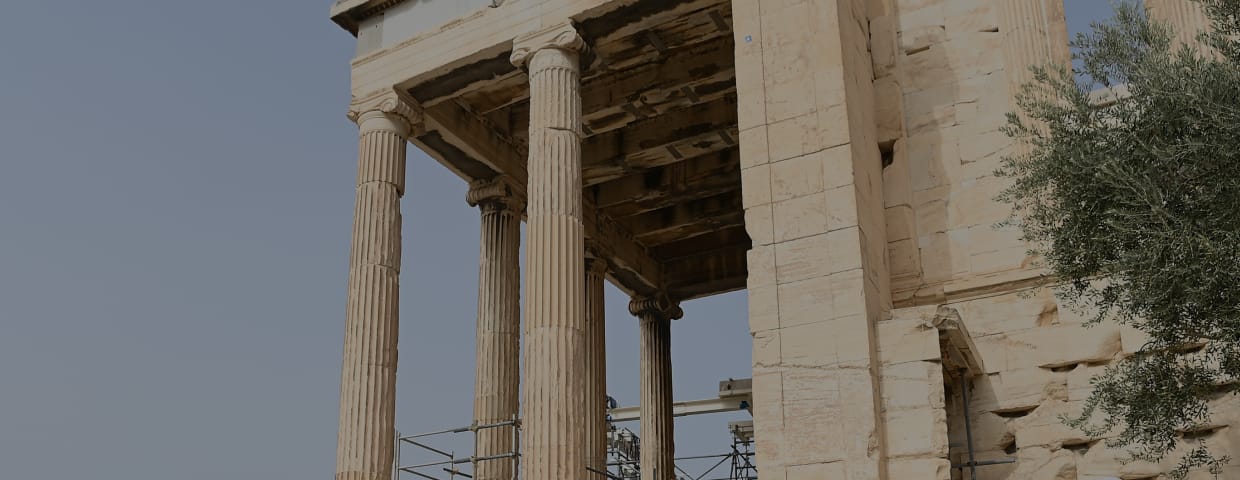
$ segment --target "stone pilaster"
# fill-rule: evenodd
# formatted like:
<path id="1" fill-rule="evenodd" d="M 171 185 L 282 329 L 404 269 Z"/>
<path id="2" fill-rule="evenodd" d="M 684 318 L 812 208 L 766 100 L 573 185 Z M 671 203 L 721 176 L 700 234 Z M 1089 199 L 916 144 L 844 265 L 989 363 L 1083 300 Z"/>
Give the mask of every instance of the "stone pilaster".
<path id="1" fill-rule="evenodd" d="M 588 258 L 586 262 L 585 277 L 586 281 L 585 292 L 586 318 L 585 332 L 587 350 L 585 365 L 585 406 L 586 410 L 584 446 L 587 466 L 600 471 L 606 471 L 607 454 L 607 407 L 606 344 L 604 294 L 605 277 L 608 266 L 607 261 L 597 258 Z"/>
<path id="2" fill-rule="evenodd" d="M 1034 80 L 1030 67 L 1052 64 L 1069 65 L 1070 59 L 1063 0 L 998 0 L 998 6 L 1000 31 L 1003 36 L 1003 52 L 1007 74 L 1013 95 L 1019 92 L 1020 86 Z"/>
<path id="3" fill-rule="evenodd" d="M 1211 23 L 1200 3 L 1190 0 L 1145 0 L 1145 5 L 1151 19 L 1168 24 L 1174 29 L 1176 43 L 1200 45 L 1197 39 L 1198 34 L 1211 29 Z"/>
<path id="4" fill-rule="evenodd" d="M 1009 107 L 1023 119 L 1028 118 L 1016 103 L 1023 86 L 1032 82 L 1035 78 L 1031 68 L 1037 66 L 1061 65 L 1069 66 L 1071 62 L 1064 11 L 1064 2 L 1060 0 L 999 0 L 998 5 L 1000 31 L 1003 35 L 1002 48 L 1010 94 Z M 1033 147 L 1023 142 L 1016 142 L 1015 147 L 1020 154 L 1028 154 Z"/>
<path id="5" fill-rule="evenodd" d="M 403 194 L 407 137 L 420 118 L 413 107 L 391 92 L 355 104 L 348 115 L 360 126 L 359 162 L 349 274 L 338 437 L 336 480 L 386 480 L 391 479 L 395 446 L 394 429 L 397 358 L 399 275 L 401 256 L 401 217 L 399 202 Z"/>
<path id="6" fill-rule="evenodd" d="M 579 52 L 585 47 L 582 39 L 570 26 L 561 26 L 515 41 L 512 63 L 528 68 L 530 91 L 527 233 L 524 376 L 520 477 L 526 480 L 556 480 L 586 478 L 583 421 L 587 409 L 582 393 L 585 386 L 585 310 L 584 229 L 582 213 L 581 112 Z"/>
<path id="7" fill-rule="evenodd" d="M 631 313 L 640 319 L 641 374 L 640 423 L 640 467 L 642 480 L 675 480 L 673 398 L 670 327 L 672 320 L 678 319 L 684 314 L 678 305 L 661 296 L 654 298 L 638 298 L 632 300 L 629 307 Z"/>
<path id="8" fill-rule="evenodd" d="M 468 204 L 479 207 L 481 212 L 481 231 L 476 346 L 476 365 L 474 411 L 475 425 L 486 425 L 511 420 L 518 415 L 520 375 L 520 271 L 519 258 L 521 213 L 524 208 L 524 201 L 515 194 L 516 187 L 504 179 L 473 182 L 467 196 Z M 481 457 L 512 453 L 514 440 L 512 426 L 478 430 L 476 455 Z M 473 477 L 480 480 L 512 480 L 514 472 L 512 458 L 479 462 Z"/>

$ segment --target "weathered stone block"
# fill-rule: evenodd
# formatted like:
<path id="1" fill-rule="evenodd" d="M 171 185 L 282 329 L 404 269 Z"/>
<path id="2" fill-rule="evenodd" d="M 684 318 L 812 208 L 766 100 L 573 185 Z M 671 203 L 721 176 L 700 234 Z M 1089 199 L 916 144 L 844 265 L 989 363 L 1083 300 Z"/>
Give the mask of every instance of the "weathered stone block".
<path id="1" fill-rule="evenodd" d="M 892 242 L 888 245 L 888 263 L 890 272 L 893 279 L 900 278 L 916 277 L 921 273 L 919 251 L 914 240 L 909 239 Z"/>
<path id="2" fill-rule="evenodd" d="M 853 150 L 851 145 L 841 145 L 810 154 L 822 161 L 824 180 L 824 188 L 830 189 L 854 184 Z"/>
<path id="3" fill-rule="evenodd" d="M 771 193 L 771 170 L 769 165 L 759 165 L 748 169 L 742 170 L 741 181 L 742 179 L 742 199 L 743 205 L 747 208 L 771 203 L 772 198 Z"/>
<path id="4" fill-rule="evenodd" d="M 776 162 L 798 157 L 818 151 L 819 137 L 833 135 L 818 129 L 818 117 L 815 112 L 810 113 L 768 124 L 768 149 L 770 160 Z"/>
<path id="5" fill-rule="evenodd" d="M 951 469 L 950 462 L 943 458 L 924 458 L 920 459 L 896 459 L 889 462 L 888 473 L 890 479 L 913 480 L 951 480 Z M 820 477 L 825 479 L 830 477 Z"/>
<path id="6" fill-rule="evenodd" d="M 1062 416 L 1073 416 L 1079 414 L 1081 410 L 1081 404 L 1076 402 L 1057 401 L 1046 401 L 1028 415 L 1014 420 L 1014 433 L 1017 447 L 1022 449 L 1035 446 L 1047 447 L 1053 450 L 1060 448 L 1066 443 L 1071 444 L 1081 444 L 1092 440 L 1080 432 L 1068 426 L 1061 420 Z"/>
<path id="7" fill-rule="evenodd" d="M 1067 450 L 1052 451 L 1043 447 L 1032 447 L 1020 449 L 1017 454 L 1017 462 L 1013 477 L 1025 480 L 1073 480 L 1077 478 L 1076 458 L 1072 452 Z"/>
<path id="8" fill-rule="evenodd" d="M 781 360 L 781 352 L 780 331 L 767 329 L 753 332 L 752 362 L 754 366 L 763 367 L 770 367 L 778 365 Z"/>
<path id="9" fill-rule="evenodd" d="M 824 200 L 826 211 L 827 230 L 836 230 L 858 224 L 859 218 L 857 191 L 854 185 L 844 185 L 827 191 Z"/>
<path id="10" fill-rule="evenodd" d="M 1074 402 L 1083 401 L 1088 398 L 1093 389 L 1091 382 L 1094 377 L 1105 372 L 1107 365 L 1101 365 L 1079 364 L 1067 374 L 1068 390 L 1068 400 Z"/>
<path id="11" fill-rule="evenodd" d="M 817 463 L 791 466 L 786 469 L 786 480 L 804 480 L 841 479 L 845 478 L 844 462 L 840 461 L 825 463 Z"/>
<path id="12" fill-rule="evenodd" d="M 774 232 L 773 209 L 770 204 L 765 204 L 761 205 L 748 207 L 745 210 L 745 227 L 754 245 L 769 245 L 774 243 Z"/>
<path id="13" fill-rule="evenodd" d="M 822 165 L 819 159 L 809 155 L 805 155 L 777 162 L 771 166 L 772 184 L 772 200 L 777 202 L 824 191 Z"/>
<path id="14" fill-rule="evenodd" d="M 760 245 L 752 247 L 747 253 L 747 287 L 751 289 L 759 287 L 775 285 L 776 281 L 775 248 L 769 245 Z"/>
<path id="15" fill-rule="evenodd" d="M 896 7 L 899 12 L 900 48 L 905 54 L 923 49 L 928 46 L 942 42 L 946 39 L 946 20 L 945 11 L 942 3 L 916 0 L 911 1 L 899 0 Z"/>
<path id="16" fill-rule="evenodd" d="M 995 3 L 991 0 L 952 0 L 945 2 L 946 16 L 946 30 L 949 38 L 955 38 L 964 34 L 979 32 L 997 32 L 999 28 Z M 1000 57 L 1000 51 L 994 51 L 990 54 Z"/>
<path id="17" fill-rule="evenodd" d="M 778 201 L 773 204 L 774 223 L 774 238 L 776 242 L 783 242 L 825 233 L 828 231 L 828 205 L 825 194 L 820 192 L 805 196 Z"/>
<path id="18" fill-rule="evenodd" d="M 920 409 L 908 409 L 887 412 L 886 418 L 888 454 L 893 457 L 922 456 L 940 457 L 947 455 L 947 435 L 946 412 L 940 408 L 925 407 Z"/>
<path id="19" fill-rule="evenodd" d="M 882 382 L 885 407 L 889 410 L 932 408 L 944 408 L 945 403 L 944 382 L 941 363 L 929 361 L 909 362 L 897 364 L 885 364 L 882 368 Z"/>
<path id="20" fill-rule="evenodd" d="M 786 327 L 826 321 L 834 318 L 833 309 L 832 294 L 827 277 L 818 277 L 783 283 L 778 286 L 780 325 Z"/>
<path id="21" fill-rule="evenodd" d="M 885 209 L 885 213 L 887 240 L 890 242 L 916 238 L 916 230 L 915 215 L 913 209 L 907 205 L 897 205 Z"/>
<path id="22" fill-rule="evenodd" d="M 908 137 L 907 148 L 912 187 L 914 192 L 951 184 L 951 179 L 959 176 L 960 167 L 959 156 L 955 138 L 935 133 L 924 133 Z"/>
<path id="23" fill-rule="evenodd" d="M 1103 324 L 1088 328 L 1081 325 L 1066 324 L 1030 329 L 1005 335 L 1008 355 L 1008 368 L 1035 367 L 1050 369 L 1075 365 L 1081 363 L 1097 363 L 1112 360 L 1121 350 L 1120 331 L 1115 325 Z"/>
<path id="24" fill-rule="evenodd" d="M 877 328 L 880 356 L 885 364 L 898 364 L 906 362 L 912 362 L 935 361 L 941 359 L 941 354 L 938 336 L 938 330 L 919 321 L 913 320 L 900 321 L 889 320 L 878 323 Z"/>
<path id="25" fill-rule="evenodd" d="M 945 127 L 949 127 L 956 124 L 955 98 L 957 87 L 953 85 L 941 85 L 931 88 L 914 91 L 905 89 L 904 106 L 906 131 L 910 137 L 923 134 L 931 134 Z"/>
<path id="26" fill-rule="evenodd" d="M 896 141 L 904 136 L 903 120 L 904 116 L 903 107 L 903 89 L 894 75 L 877 79 L 874 83 L 878 142 L 884 144 Z"/>
<path id="27" fill-rule="evenodd" d="M 748 303 L 750 332 L 758 332 L 777 329 L 780 327 L 779 320 L 779 302 L 777 294 L 777 287 L 773 286 L 754 287 L 748 288 Z"/>
<path id="28" fill-rule="evenodd" d="M 1030 411 L 1048 400 L 1063 400 L 1067 398 L 1067 387 L 1065 374 L 1037 368 L 1006 370 L 1000 373 L 990 375 L 974 384 L 973 400 L 970 405 L 975 411 L 986 412 L 1017 413 Z M 988 359 L 985 364 L 992 365 Z"/>
<path id="29" fill-rule="evenodd" d="M 888 15 L 875 17 L 870 20 L 871 54 L 873 71 L 876 78 L 880 78 L 891 75 L 896 66 L 898 52 L 897 47 L 897 30 L 895 17 Z"/>
<path id="30" fill-rule="evenodd" d="M 765 125 L 759 125 L 739 132 L 739 146 L 741 169 L 747 169 L 752 167 L 769 163 L 768 144 L 767 130 Z"/>
<path id="31" fill-rule="evenodd" d="M 763 9 L 761 18 L 764 80 L 766 95 L 766 123 L 773 123 L 813 112 L 814 103 L 805 101 L 804 93 L 813 91 L 813 72 L 809 60 L 814 53 L 807 41 L 807 32 L 812 32 L 814 27 L 809 2 L 784 4 L 783 8 Z"/>
<path id="32" fill-rule="evenodd" d="M 835 365 L 838 361 L 835 344 L 832 338 L 836 324 L 827 321 L 793 326 L 781 327 L 781 359 L 784 366 L 817 367 Z M 800 388 L 809 388 L 809 386 L 800 386 Z"/>

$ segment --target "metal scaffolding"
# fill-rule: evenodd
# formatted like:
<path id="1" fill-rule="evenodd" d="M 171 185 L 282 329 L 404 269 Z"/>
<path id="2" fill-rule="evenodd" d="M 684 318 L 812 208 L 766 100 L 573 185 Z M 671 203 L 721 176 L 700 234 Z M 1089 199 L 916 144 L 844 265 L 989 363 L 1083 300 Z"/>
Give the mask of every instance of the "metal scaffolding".
<path id="1" fill-rule="evenodd" d="M 476 424 L 408 436 L 397 433 L 397 446 L 394 464 L 393 480 L 401 480 L 403 475 L 432 480 L 454 480 L 459 477 L 473 479 L 479 463 L 501 461 L 512 462 L 513 480 L 517 479 L 519 468 L 521 419 L 515 418 L 508 421 L 480 425 Z M 732 438 L 731 450 L 720 454 L 677 457 L 677 480 L 757 480 L 757 472 L 754 457 L 753 421 L 730 422 L 728 429 Z M 615 424 L 639 419 L 639 409 L 635 407 L 618 408 L 609 398 L 608 425 L 608 459 L 606 472 L 590 469 L 584 477 L 593 480 L 640 480 L 640 439 L 637 434 Z M 747 411 L 751 408 L 751 381 L 746 379 L 721 381 L 719 398 L 675 403 L 673 416 L 697 415 L 724 412 Z M 512 436 L 513 451 L 478 457 L 479 432 L 490 429 L 508 429 Z M 695 475 L 682 468 L 683 463 L 703 462 L 717 460 Z M 459 455 L 455 449 L 467 445 L 469 454 Z M 405 464 L 402 457 L 411 463 Z"/>
<path id="2" fill-rule="evenodd" d="M 474 424 L 467 426 L 407 436 L 402 436 L 397 432 L 397 446 L 394 461 L 394 480 L 399 480 L 402 473 L 410 474 L 422 478 L 432 480 L 442 480 L 438 475 L 446 474 L 448 479 L 454 479 L 459 476 L 472 479 L 479 463 L 498 461 L 510 461 L 513 465 L 514 479 L 519 465 L 520 453 L 520 420 L 515 418 L 508 421 L 480 425 Z M 483 456 L 476 456 L 479 432 L 486 430 L 508 428 L 512 436 L 513 451 Z M 445 447 L 441 448 L 429 445 L 438 442 L 450 443 L 452 439 L 466 433 L 472 435 L 472 445 L 469 455 L 458 457 L 453 449 Z M 412 448 L 415 455 L 428 456 L 437 460 L 409 465 L 402 465 L 402 449 L 407 445 Z M 468 464 L 468 470 L 460 469 Z"/>
<path id="3" fill-rule="evenodd" d="M 732 444 L 729 451 L 721 454 L 676 457 L 677 480 L 757 480 L 757 471 L 754 457 L 752 421 L 730 422 L 729 427 L 732 437 Z M 608 453 L 608 471 L 594 473 L 611 480 L 640 480 L 640 437 L 626 428 L 618 428 L 613 425 L 609 432 Z M 718 460 L 701 470 L 694 474 L 681 467 L 686 461 Z"/>

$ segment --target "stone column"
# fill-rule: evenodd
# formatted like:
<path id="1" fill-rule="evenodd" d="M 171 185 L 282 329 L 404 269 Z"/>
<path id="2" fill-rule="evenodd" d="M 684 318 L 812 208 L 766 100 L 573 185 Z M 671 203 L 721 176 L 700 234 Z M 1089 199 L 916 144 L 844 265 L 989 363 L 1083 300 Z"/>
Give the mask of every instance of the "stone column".
<path id="1" fill-rule="evenodd" d="M 642 480 L 675 480 L 673 418 L 673 397 L 670 329 L 672 320 L 678 319 L 684 314 L 678 305 L 661 296 L 653 298 L 638 298 L 632 300 L 629 307 L 631 313 L 640 319 L 641 378 L 640 419 L 640 467 Z"/>
<path id="2" fill-rule="evenodd" d="M 1003 36 L 1002 46 L 1006 70 L 1012 95 L 1018 94 L 1020 86 L 1034 79 L 1030 67 L 1059 63 L 1066 66 L 1071 63 L 1063 0 L 1000 0 L 998 4 L 1000 31 Z"/>
<path id="3" fill-rule="evenodd" d="M 481 207 L 481 231 L 476 346 L 476 367 L 474 409 L 475 425 L 486 425 L 511 420 L 518 414 L 519 399 L 520 325 L 520 271 L 519 258 L 521 213 L 525 202 L 515 194 L 516 187 L 504 179 L 474 182 L 466 197 L 469 205 Z M 477 456 L 482 457 L 509 453 L 514 449 L 512 427 L 486 428 L 477 432 Z M 513 480 L 513 459 L 485 461 L 478 463 L 474 478 L 481 480 Z"/>
<path id="4" fill-rule="evenodd" d="M 1002 47 L 1009 90 L 1009 107 L 1027 122 L 1029 117 L 1017 105 L 1017 98 L 1023 86 L 1035 80 L 1031 67 L 1058 64 L 1070 67 L 1071 57 L 1068 42 L 1063 0 L 999 0 L 998 5 L 1000 31 L 1003 35 Z M 1018 154 L 1024 155 L 1032 152 L 1032 146 L 1024 142 L 1016 142 L 1014 147 Z"/>
<path id="5" fill-rule="evenodd" d="M 588 258 L 586 262 L 585 277 L 586 281 L 585 292 L 586 318 L 585 333 L 586 340 L 585 383 L 585 453 L 587 466 L 599 471 L 606 471 L 607 455 L 607 407 L 606 346 L 604 292 L 605 275 L 608 267 L 607 261 L 597 258 Z"/>
<path id="6" fill-rule="evenodd" d="M 586 478 L 584 442 L 585 388 L 585 335 L 584 229 L 582 213 L 581 114 L 579 52 L 585 47 L 582 38 L 570 27 L 558 27 L 515 41 L 512 63 L 528 68 L 530 87 L 526 285 L 524 371 L 520 475 L 525 480 L 561 480 Z"/>
<path id="7" fill-rule="evenodd" d="M 1168 24 L 1174 29 L 1174 36 L 1176 43 L 1199 45 L 1197 38 L 1198 34 L 1211 29 L 1211 23 L 1201 4 L 1190 0 L 1145 0 L 1145 5 L 1151 19 Z"/>
<path id="8" fill-rule="evenodd" d="M 351 254 L 350 259 L 337 452 L 336 480 L 386 480 L 391 478 L 395 444 L 394 424 L 397 358 L 399 274 L 401 258 L 401 217 L 399 202 L 403 194 L 407 137 L 418 118 L 412 107 L 391 92 L 382 96 L 357 104 L 350 110 L 350 117 L 360 126 L 360 143 Z"/>

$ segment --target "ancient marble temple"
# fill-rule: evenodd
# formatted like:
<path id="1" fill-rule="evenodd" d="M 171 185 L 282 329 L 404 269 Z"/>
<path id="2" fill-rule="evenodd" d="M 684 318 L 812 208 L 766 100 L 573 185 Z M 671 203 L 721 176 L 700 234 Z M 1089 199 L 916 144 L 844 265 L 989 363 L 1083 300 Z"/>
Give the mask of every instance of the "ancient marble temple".
<path id="1" fill-rule="evenodd" d="M 1063 0 L 337 0 L 331 18 L 356 38 L 349 117 L 358 124 L 359 148 L 339 422 L 336 480 L 388 480 L 393 473 L 402 199 L 407 147 L 410 143 L 467 182 L 481 225 L 474 422 L 521 421 L 521 436 L 481 433 L 478 456 L 520 449 L 521 460 L 480 463 L 476 479 L 593 480 L 604 459 L 605 347 L 641 349 L 641 475 L 644 480 L 675 479 L 669 330 L 685 300 L 740 290 L 747 291 L 753 363 L 753 413 L 759 476 L 762 480 L 873 479 L 1153 479 L 1168 465 L 1120 462 L 1124 454 L 1062 425 L 1058 416 L 1080 408 L 1093 374 L 1142 346 L 1139 333 L 1112 325 L 1084 328 L 1084 318 L 1035 286 L 1040 274 L 1015 230 L 994 227 L 1009 209 L 993 199 L 1004 183 L 992 175 L 1001 157 L 1020 147 L 999 131 L 1030 66 L 1068 61 Z M 640 345 L 607 345 L 601 300 L 604 281 L 632 296 L 630 311 L 641 327 Z M 1151 15 L 1185 29 L 1206 25 L 1200 9 L 1186 0 L 1146 0 Z M 1203 435 L 1224 452 L 1240 446 L 1234 407 Z M 521 241 L 526 249 L 525 271 L 518 269 Z M 1223 478 L 1240 478 L 1235 466 Z"/>

